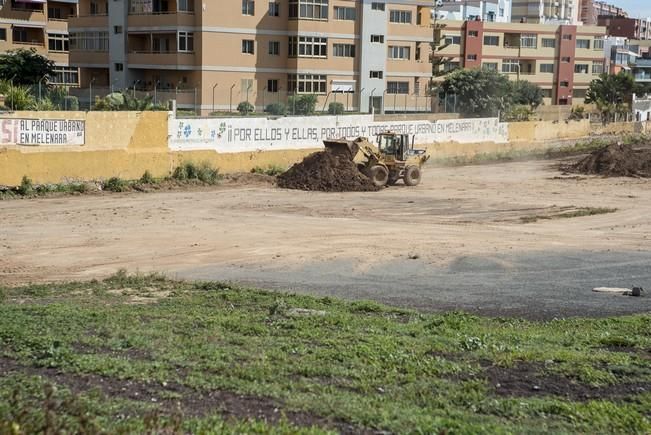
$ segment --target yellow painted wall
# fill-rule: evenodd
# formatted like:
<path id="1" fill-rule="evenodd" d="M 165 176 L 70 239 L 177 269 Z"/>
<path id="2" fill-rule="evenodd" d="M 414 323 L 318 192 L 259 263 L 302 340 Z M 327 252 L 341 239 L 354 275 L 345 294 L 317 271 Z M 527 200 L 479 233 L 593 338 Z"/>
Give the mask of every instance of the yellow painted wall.
<path id="1" fill-rule="evenodd" d="M 256 166 L 278 165 L 286 168 L 316 150 L 291 150 L 222 154 L 212 151 L 173 152 L 168 149 L 167 112 L 65 112 L 39 112 L 37 117 L 45 119 L 64 118 L 86 120 L 86 146 L 59 146 L 37 147 L 8 145 L 0 146 L 0 185 L 18 185 L 25 174 L 36 183 L 55 183 L 77 180 L 92 180 L 105 179 L 116 176 L 126 179 L 138 179 L 147 169 L 156 177 L 166 176 L 183 161 L 208 162 L 224 173 L 247 171 Z M 587 121 L 572 122 L 534 122 L 512 123 L 509 127 L 509 144 L 483 143 L 470 144 L 448 143 L 431 144 L 427 147 L 433 160 L 548 148 L 557 140 L 585 138 L 591 134 L 620 134 L 651 131 L 651 123 L 610 124 L 606 126 L 592 125 Z M 34 112 L 18 112 L 10 116 L 17 118 L 34 118 Z"/>

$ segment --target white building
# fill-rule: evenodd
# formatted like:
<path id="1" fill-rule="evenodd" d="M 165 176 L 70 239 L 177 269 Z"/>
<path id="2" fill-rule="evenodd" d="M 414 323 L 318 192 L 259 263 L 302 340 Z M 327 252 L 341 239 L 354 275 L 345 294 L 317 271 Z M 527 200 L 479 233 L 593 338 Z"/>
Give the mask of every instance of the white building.
<path id="1" fill-rule="evenodd" d="M 437 19 L 459 21 L 474 20 L 478 19 L 489 22 L 511 22 L 511 9 L 512 5 L 511 0 L 439 0 L 437 11 L 438 15 Z"/>

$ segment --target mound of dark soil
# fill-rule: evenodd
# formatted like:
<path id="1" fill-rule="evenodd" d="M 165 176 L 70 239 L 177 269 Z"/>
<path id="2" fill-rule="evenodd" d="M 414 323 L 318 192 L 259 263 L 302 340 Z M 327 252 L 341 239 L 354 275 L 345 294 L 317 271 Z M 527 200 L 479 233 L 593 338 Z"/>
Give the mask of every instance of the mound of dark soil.
<path id="1" fill-rule="evenodd" d="M 355 163 L 348 158 L 344 153 L 340 154 L 325 150 L 309 155 L 301 162 L 293 166 L 287 171 L 277 177 L 277 185 L 283 188 L 313 191 L 337 192 L 354 191 L 376 191 L 380 189 L 374 185 L 371 180 L 359 171 Z"/>
<path id="2" fill-rule="evenodd" d="M 612 177 L 620 176 L 633 177 L 651 177 L 651 151 L 647 150 L 634 150 L 631 145 L 619 144 L 611 144 L 592 153 L 575 164 L 567 168 L 568 171 L 574 172 Z"/>

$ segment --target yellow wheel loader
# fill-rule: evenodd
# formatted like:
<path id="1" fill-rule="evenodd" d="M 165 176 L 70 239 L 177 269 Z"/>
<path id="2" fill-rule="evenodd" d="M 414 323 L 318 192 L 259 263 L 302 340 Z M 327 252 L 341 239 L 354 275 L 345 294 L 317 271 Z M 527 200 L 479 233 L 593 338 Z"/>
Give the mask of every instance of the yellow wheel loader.
<path id="1" fill-rule="evenodd" d="M 351 141 L 344 139 L 324 141 L 324 145 L 329 151 L 350 159 L 356 163 L 360 171 L 370 178 L 376 186 L 381 187 L 394 184 L 402 179 L 406 186 L 415 186 L 420 183 L 422 166 L 429 158 L 425 150 L 414 148 L 414 137 L 406 134 L 400 134 L 389 132 L 384 132 L 377 135 L 376 145 L 374 145 L 366 138 L 361 137 Z"/>

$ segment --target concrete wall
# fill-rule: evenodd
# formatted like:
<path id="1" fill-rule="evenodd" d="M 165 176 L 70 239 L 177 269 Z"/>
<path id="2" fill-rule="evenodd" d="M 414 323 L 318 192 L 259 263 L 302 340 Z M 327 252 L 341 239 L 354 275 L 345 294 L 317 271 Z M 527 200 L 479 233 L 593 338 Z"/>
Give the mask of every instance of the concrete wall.
<path id="1" fill-rule="evenodd" d="M 138 179 L 147 169 L 156 177 L 167 175 L 183 161 L 208 162 L 224 172 L 248 171 L 255 166 L 278 165 L 289 166 L 317 149 L 280 149 L 263 151 L 259 150 L 242 152 L 219 152 L 211 150 L 172 151 L 169 146 L 168 127 L 168 114 L 161 112 L 38 112 L 39 119 L 68 119 L 85 121 L 85 145 L 53 146 L 36 146 L 0 145 L 0 185 L 18 185 L 25 174 L 36 183 L 56 183 L 71 180 L 96 180 L 117 176 L 127 179 Z M 651 123 L 621 123 L 605 125 L 591 124 L 586 120 L 574 122 L 534 122 L 512 123 L 508 125 L 508 143 L 445 141 L 426 145 L 434 160 L 458 157 L 471 157 L 478 154 L 504 153 L 522 150 L 545 149 L 556 145 L 559 141 L 585 138 L 595 134 L 616 135 L 651 132 Z M 1 118 L 34 119 L 35 112 L 18 112 Z"/>

